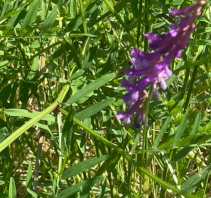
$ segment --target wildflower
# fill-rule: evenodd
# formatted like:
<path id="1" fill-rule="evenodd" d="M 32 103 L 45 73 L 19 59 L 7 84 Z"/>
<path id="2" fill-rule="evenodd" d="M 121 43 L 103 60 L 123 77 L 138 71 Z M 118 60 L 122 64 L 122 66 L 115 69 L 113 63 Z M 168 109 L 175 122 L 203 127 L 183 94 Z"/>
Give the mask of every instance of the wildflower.
<path id="1" fill-rule="evenodd" d="M 171 24 L 169 32 L 162 34 L 154 34 L 150 32 L 144 35 L 150 42 L 148 48 L 155 51 L 151 53 L 146 53 L 135 48 L 131 52 L 133 57 L 131 61 L 134 67 L 126 69 L 125 73 L 128 77 L 128 79 L 122 79 L 121 86 L 126 88 L 127 92 L 123 97 L 125 103 L 130 106 L 129 110 L 125 112 L 121 111 L 117 113 L 117 119 L 123 119 L 125 124 L 129 124 L 131 121 L 131 116 L 135 113 L 135 127 L 140 129 L 140 123 L 145 121 L 145 106 L 147 95 L 147 87 L 152 87 L 152 93 L 158 96 L 157 85 L 158 83 L 164 91 L 167 87 L 165 80 L 165 78 L 172 76 L 172 72 L 169 68 L 169 65 L 172 59 L 176 57 L 180 57 L 182 50 L 188 41 L 190 36 L 193 31 L 195 27 L 194 22 L 201 12 L 202 1 L 197 0 L 196 3 L 188 7 L 176 10 L 170 10 L 169 13 L 174 16 L 181 16 L 178 20 L 180 24 Z"/>

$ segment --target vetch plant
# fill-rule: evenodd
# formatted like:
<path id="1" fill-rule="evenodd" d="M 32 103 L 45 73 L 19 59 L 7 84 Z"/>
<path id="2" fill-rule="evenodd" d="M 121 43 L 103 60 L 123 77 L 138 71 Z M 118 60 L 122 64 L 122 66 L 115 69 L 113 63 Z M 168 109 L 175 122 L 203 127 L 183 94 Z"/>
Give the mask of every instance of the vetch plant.
<path id="1" fill-rule="evenodd" d="M 164 198 L 182 196 L 186 198 L 210 197 L 209 177 L 211 172 L 209 148 L 211 144 L 210 134 L 211 122 L 210 111 L 211 101 L 210 86 L 211 88 L 210 21 L 211 17 L 210 6 L 206 6 L 200 1 L 187 0 L 183 1 L 149 1 L 108 0 L 70 1 L 14 0 L 12 4 L 5 1 L 0 4 L 2 24 L 5 28 L 1 31 L 0 67 L 0 197 L 54 197 L 61 198 L 78 196 L 83 197 L 160 197 Z M 125 88 L 119 86 L 118 79 L 123 78 L 121 71 L 128 61 L 128 49 L 132 49 L 132 62 L 134 66 L 126 70 L 127 78 L 121 82 L 128 90 L 124 98 L 131 113 L 125 120 L 132 125 L 126 128 L 116 121 L 116 108 L 122 107 L 122 92 Z M 168 87 L 168 91 L 160 97 L 158 102 L 153 101 L 160 92 Z M 175 61 L 170 61 L 180 55 L 184 45 L 187 51 Z M 136 114 L 135 123 L 142 130 L 134 130 L 134 121 L 133 114 Z M 146 37 L 140 45 L 139 42 L 146 32 Z M 179 10 L 171 10 L 173 6 L 178 6 Z M 187 41 L 191 33 L 191 43 Z M 165 80 L 174 73 L 171 79 Z M 167 86 L 170 80 L 172 86 Z M 175 22 L 175 25 L 168 25 Z"/>
<path id="2" fill-rule="evenodd" d="M 170 24 L 170 31 L 166 33 L 162 34 L 154 34 L 150 32 L 144 35 L 150 42 L 148 48 L 155 51 L 151 53 L 147 53 L 139 50 L 135 48 L 132 49 L 131 53 L 133 57 L 131 61 L 134 67 L 126 69 L 125 73 L 128 77 L 128 79 L 122 79 L 121 86 L 126 88 L 127 92 L 123 97 L 125 103 L 130 106 L 129 110 L 125 112 L 121 111 L 117 113 L 117 119 L 123 119 L 125 124 L 129 124 L 131 121 L 131 116 L 135 113 L 135 118 L 134 122 L 136 128 L 140 128 L 140 123 L 143 123 L 145 119 L 145 108 L 146 98 L 148 98 L 147 87 L 152 87 L 152 94 L 156 94 L 158 96 L 159 94 L 157 90 L 157 84 L 159 84 L 164 91 L 167 87 L 165 80 L 165 78 L 172 76 L 172 72 L 169 68 L 169 65 L 172 59 L 181 56 L 181 53 L 195 27 L 194 21 L 201 13 L 201 9 L 204 2 L 198 0 L 195 4 L 189 6 L 181 9 L 170 10 L 169 13 L 174 16 L 179 16 L 179 24 Z"/>

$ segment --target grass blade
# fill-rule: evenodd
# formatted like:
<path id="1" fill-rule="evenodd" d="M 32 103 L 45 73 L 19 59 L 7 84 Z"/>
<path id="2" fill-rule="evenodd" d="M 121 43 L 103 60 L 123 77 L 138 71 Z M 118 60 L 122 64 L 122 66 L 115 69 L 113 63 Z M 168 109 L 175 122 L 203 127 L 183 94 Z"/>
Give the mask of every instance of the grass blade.
<path id="1" fill-rule="evenodd" d="M 80 90 L 75 93 L 72 97 L 65 102 L 67 104 L 71 105 L 71 104 L 76 102 L 82 98 L 86 96 L 93 91 L 104 85 L 115 77 L 115 74 L 113 73 L 106 75 L 98 79 L 84 87 Z"/>
<path id="2" fill-rule="evenodd" d="M 17 197 L 17 193 L 14 179 L 13 177 L 10 178 L 9 189 L 9 198 L 16 198 Z"/>
<path id="3" fill-rule="evenodd" d="M 77 164 L 76 164 L 73 166 L 64 171 L 62 175 L 62 179 L 67 179 L 76 175 L 84 171 L 89 169 L 94 166 L 110 158 L 110 155 L 104 155 L 102 156 L 97 158 L 93 158 L 86 160 L 83 161 Z"/>
<path id="4" fill-rule="evenodd" d="M 57 14 L 57 6 L 54 6 L 53 10 L 51 12 L 44 22 L 44 23 L 41 29 L 41 35 L 42 35 L 47 32 L 47 31 L 51 29 L 55 22 Z"/>
<path id="5" fill-rule="evenodd" d="M 38 10 L 40 6 L 40 2 L 41 4 L 40 0 L 35 0 L 31 3 L 33 4 L 30 4 L 30 7 L 28 11 L 21 27 L 21 32 L 22 32 L 24 28 L 28 25 L 31 25 L 33 21 L 37 14 Z"/>

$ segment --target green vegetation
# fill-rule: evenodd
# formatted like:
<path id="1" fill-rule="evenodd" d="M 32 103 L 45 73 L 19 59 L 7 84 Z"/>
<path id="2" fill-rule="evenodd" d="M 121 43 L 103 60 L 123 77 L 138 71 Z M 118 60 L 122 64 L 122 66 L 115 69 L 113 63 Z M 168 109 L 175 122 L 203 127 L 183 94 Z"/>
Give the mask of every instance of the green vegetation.
<path id="1" fill-rule="evenodd" d="M 211 96 L 211 43 L 210 39 L 211 31 L 211 13 L 210 2 L 203 7 L 201 16 L 196 20 L 196 27 L 180 57 L 175 59 L 170 65 L 173 75 L 166 80 L 168 87 L 165 91 L 159 89 L 160 96 L 148 99 L 146 116 L 150 117 L 146 128 L 146 120 L 140 130 L 135 129 L 133 123 L 126 125 L 116 118 L 117 111 L 124 111 L 128 108 L 121 98 L 127 91 L 119 85 L 125 75 L 124 70 L 132 65 L 130 52 L 133 47 L 150 52 L 147 48 L 149 42 L 144 36 L 148 31 L 161 34 L 169 30 L 169 24 L 176 23 L 177 19 L 168 13 L 170 9 L 175 9 L 190 6 L 194 2 L 187 0 L 46 0 L 2 0 L 0 4 L 0 145 L 0 198 L 33 197 L 38 198 L 51 197 L 66 198 L 77 197 L 84 198 L 123 197 L 166 198 L 170 197 L 201 198 L 210 197 L 211 187 L 210 179 L 211 165 L 211 155 L 210 151 L 211 141 L 211 118 L 210 114 Z"/>

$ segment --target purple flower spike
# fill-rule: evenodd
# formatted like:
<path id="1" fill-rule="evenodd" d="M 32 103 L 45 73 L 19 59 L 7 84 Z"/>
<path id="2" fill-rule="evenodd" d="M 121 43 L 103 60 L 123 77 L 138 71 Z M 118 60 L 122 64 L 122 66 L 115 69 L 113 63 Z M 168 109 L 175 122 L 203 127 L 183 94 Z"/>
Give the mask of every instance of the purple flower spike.
<path id="1" fill-rule="evenodd" d="M 172 75 L 172 71 L 169 69 L 169 65 L 172 59 L 181 56 L 182 50 L 188 41 L 190 36 L 193 31 L 195 26 L 194 22 L 201 13 L 201 6 L 205 3 L 200 0 L 196 0 L 196 3 L 190 6 L 176 10 L 170 10 L 169 13 L 174 16 L 179 16 L 179 24 L 170 24 L 170 31 L 166 33 L 162 34 L 154 34 L 150 32 L 144 35 L 150 41 L 149 48 L 155 51 L 151 53 L 147 53 L 134 48 L 130 51 L 133 57 L 131 61 L 134 67 L 126 69 L 125 73 L 128 77 L 128 79 L 122 79 L 121 86 L 126 88 L 127 92 L 123 97 L 125 103 L 130 106 L 130 110 L 125 112 L 121 111 L 117 113 L 117 119 L 123 119 L 125 124 L 130 124 L 132 115 L 135 114 L 134 124 L 136 128 L 140 128 L 140 123 L 144 123 L 145 117 L 146 98 L 149 97 L 147 93 L 147 87 L 152 87 L 152 93 L 158 96 L 159 94 L 157 90 L 157 84 L 159 84 L 163 90 L 167 89 L 167 85 L 164 79 Z"/>

